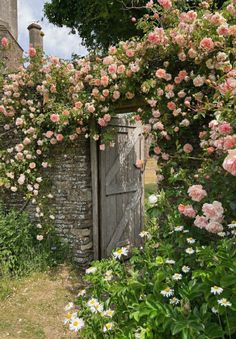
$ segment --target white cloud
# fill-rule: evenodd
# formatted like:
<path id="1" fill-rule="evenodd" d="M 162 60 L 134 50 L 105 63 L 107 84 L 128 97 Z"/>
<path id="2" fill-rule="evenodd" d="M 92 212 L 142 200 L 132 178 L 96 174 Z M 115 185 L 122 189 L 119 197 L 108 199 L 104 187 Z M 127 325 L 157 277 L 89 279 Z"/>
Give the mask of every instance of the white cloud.
<path id="1" fill-rule="evenodd" d="M 60 28 L 50 24 L 44 17 L 43 22 L 40 22 L 43 16 L 43 5 L 47 0 L 18 0 L 18 24 L 19 32 L 18 39 L 20 44 L 25 51 L 29 50 L 28 49 L 29 43 L 29 33 L 27 27 L 33 22 L 38 22 L 42 27 L 45 34 L 44 39 L 44 50 L 47 55 L 55 55 L 59 57 L 67 59 L 70 58 L 72 53 L 75 53 L 80 55 L 84 55 L 87 53 L 86 48 L 82 45 L 81 40 L 78 35 L 69 34 L 70 30 L 65 27 Z"/>

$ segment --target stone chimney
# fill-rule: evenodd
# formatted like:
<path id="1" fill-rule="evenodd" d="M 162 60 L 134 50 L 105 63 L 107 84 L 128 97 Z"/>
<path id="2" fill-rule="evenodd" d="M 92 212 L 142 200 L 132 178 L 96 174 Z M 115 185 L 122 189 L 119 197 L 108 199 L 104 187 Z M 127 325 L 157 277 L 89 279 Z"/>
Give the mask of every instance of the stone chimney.
<path id="1" fill-rule="evenodd" d="M 12 35 L 17 42 L 18 36 L 18 27 L 17 8 L 17 0 L 0 0 L 0 23 L 4 24 L 9 31 Z M 6 22 L 6 26 L 5 24 Z"/>
<path id="2" fill-rule="evenodd" d="M 30 43 L 35 48 L 39 48 L 43 50 L 43 41 L 44 33 L 42 32 L 42 28 L 39 24 L 35 23 L 32 23 L 32 24 L 28 26 L 29 33 L 29 37 Z"/>

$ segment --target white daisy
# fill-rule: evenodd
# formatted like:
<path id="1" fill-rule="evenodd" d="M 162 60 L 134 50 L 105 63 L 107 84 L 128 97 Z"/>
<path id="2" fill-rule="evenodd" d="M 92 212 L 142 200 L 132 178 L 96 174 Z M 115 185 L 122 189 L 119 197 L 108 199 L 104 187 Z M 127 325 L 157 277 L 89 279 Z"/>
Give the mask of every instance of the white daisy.
<path id="1" fill-rule="evenodd" d="M 183 231 L 184 227 L 182 226 L 178 226 L 173 229 L 177 232 L 179 232 Z"/>
<path id="2" fill-rule="evenodd" d="M 84 289 L 82 290 L 80 290 L 77 296 L 79 297 L 87 295 L 86 294 L 86 290 Z"/>
<path id="3" fill-rule="evenodd" d="M 178 298 L 174 297 L 170 299 L 170 304 L 174 305 L 178 305 L 180 302 L 180 300 Z"/>
<path id="4" fill-rule="evenodd" d="M 122 248 L 117 249 L 113 254 L 114 257 L 120 259 L 122 255 L 127 256 L 128 254 L 128 249 L 126 247 L 122 247 Z"/>
<path id="5" fill-rule="evenodd" d="M 81 318 L 75 318 L 75 320 L 74 318 L 69 326 L 69 329 L 72 331 L 76 332 L 82 328 L 84 327 L 84 320 Z"/>
<path id="6" fill-rule="evenodd" d="M 85 273 L 86 271 L 86 275 L 87 274 L 95 273 L 97 270 L 97 268 L 95 267 L 91 267 L 87 269 L 86 269 Z"/>
<path id="7" fill-rule="evenodd" d="M 211 293 L 215 295 L 219 295 L 223 292 L 223 288 L 217 286 L 213 286 L 212 288 L 211 286 Z"/>
<path id="8" fill-rule="evenodd" d="M 172 276 L 173 280 L 176 280 L 177 281 L 182 279 L 182 274 L 176 273 Z"/>
<path id="9" fill-rule="evenodd" d="M 103 311 L 103 305 L 98 303 L 94 305 L 95 306 L 90 307 L 91 312 L 97 314 L 98 313 L 102 313 Z"/>
<path id="10" fill-rule="evenodd" d="M 226 236 L 226 232 L 220 232 L 216 234 L 221 237 L 225 237 Z"/>
<path id="11" fill-rule="evenodd" d="M 165 297 L 169 297 L 173 295 L 174 294 L 174 290 L 169 287 L 166 287 L 163 291 L 162 289 L 160 293 Z"/>
<path id="12" fill-rule="evenodd" d="M 189 244 L 193 244 L 197 241 L 195 239 L 190 237 L 191 238 L 188 238 L 186 239 Z"/>
<path id="13" fill-rule="evenodd" d="M 98 300 L 94 298 L 91 298 L 89 301 L 88 299 L 87 306 L 91 307 L 95 307 L 94 306 L 99 304 Z"/>
<path id="14" fill-rule="evenodd" d="M 107 310 L 102 313 L 103 317 L 104 316 L 112 318 L 112 317 L 114 313 L 114 311 L 110 309 Z"/>
<path id="15" fill-rule="evenodd" d="M 64 320 L 64 324 L 66 324 L 70 323 L 73 319 L 77 318 L 77 312 L 71 313 L 70 312 L 66 314 Z"/>
<path id="16" fill-rule="evenodd" d="M 225 307 L 231 307 L 232 305 L 226 298 L 222 298 L 222 299 L 217 300 L 218 304 Z"/>
<path id="17" fill-rule="evenodd" d="M 184 273 L 188 273 L 190 271 L 190 267 L 189 266 L 185 266 L 185 264 L 182 268 L 182 270 Z"/>
<path id="18" fill-rule="evenodd" d="M 152 239 L 150 238 L 152 238 L 151 234 L 147 231 L 143 231 L 138 235 L 142 238 Z"/>
<path id="19" fill-rule="evenodd" d="M 73 302 L 69 302 L 65 307 L 65 309 L 64 307 L 65 311 L 67 311 L 71 310 L 74 306 Z"/>
<path id="20" fill-rule="evenodd" d="M 234 221 L 232 221 L 229 225 L 228 223 L 228 227 L 231 229 L 236 228 L 236 222 Z"/>
<path id="21" fill-rule="evenodd" d="M 110 322 L 106 324 L 105 324 L 103 328 L 103 332 L 105 332 L 109 331 L 113 329 L 113 324 L 114 323 Z"/>
<path id="22" fill-rule="evenodd" d="M 166 259 L 165 263 L 168 264 L 175 264 L 176 263 L 175 260 L 170 259 Z"/>
<path id="23" fill-rule="evenodd" d="M 218 310 L 214 307 L 212 307 L 211 310 L 214 314 L 217 314 L 218 312 Z"/>
<path id="24" fill-rule="evenodd" d="M 188 254 L 192 254 L 195 253 L 194 249 L 191 247 L 188 248 L 184 251 Z"/>

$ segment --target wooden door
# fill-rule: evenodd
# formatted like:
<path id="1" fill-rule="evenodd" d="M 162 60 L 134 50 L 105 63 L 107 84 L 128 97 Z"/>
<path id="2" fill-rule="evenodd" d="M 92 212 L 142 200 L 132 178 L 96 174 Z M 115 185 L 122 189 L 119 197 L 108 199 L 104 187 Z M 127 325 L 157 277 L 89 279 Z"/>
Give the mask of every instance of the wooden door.
<path id="1" fill-rule="evenodd" d="M 118 247 L 130 245 L 138 245 L 140 242 L 139 234 L 143 227 L 143 197 L 144 189 L 142 169 L 136 167 L 136 160 L 144 160 L 144 138 L 142 132 L 142 124 L 130 124 L 125 116 L 121 114 L 111 120 L 108 128 L 115 132 L 115 146 L 99 152 L 99 215 L 99 231 L 100 253 L 101 257 L 108 257 L 112 252 L 112 250 Z"/>

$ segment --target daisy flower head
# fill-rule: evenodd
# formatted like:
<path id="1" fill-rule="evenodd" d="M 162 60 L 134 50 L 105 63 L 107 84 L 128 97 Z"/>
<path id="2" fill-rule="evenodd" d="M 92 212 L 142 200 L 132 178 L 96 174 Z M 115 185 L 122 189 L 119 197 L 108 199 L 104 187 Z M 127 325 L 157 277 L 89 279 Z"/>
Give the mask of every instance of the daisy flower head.
<path id="1" fill-rule="evenodd" d="M 174 228 L 175 232 L 182 232 L 184 228 L 183 226 L 178 226 Z"/>
<path id="2" fill-rule="evenodd" d="M 85 270 L 86 274 L 92 274 L 96 272 L 97 270 L 97 268 L 95 267 L 91 267 L 87 269 L 86 268 L 86 272 Z"/>
<path id="3" fill-rule="evenodd" d="M 231 229 L 236 228 L 236 221 L 232 221 L 229 225 L 228 223 L 228 227 Z"/>
<path id="4" fill-rule="evenodd" d="M 147 231 L 143 231 L 138 235 L 142 238 L 152 239 L 150 238 L 152 238 L 151 234 Z"/>
<path id="5" fill-rule="evenodd" d="M 173 305 L 177 305 L 181 302 L 180 301 L 178 298 L 174 297 L 170 299 L 170 304 Z"/>
<path id="6" fill-rule="evenodd" d="M 160 293 L 165 297 L 168 297 L 173 296 L 174 292 L 174 290 L 169 287 L 166 287 L 163 291 L 162 289 Z"/>
<path id="7" fill-rule="evenodd" d="M 93 307 L 98 304 L 99 304 L 98 300 L 94 298 L 90 298 L 92 299 L 88 300 L 87 305 L 89 307 Z"/>
<path id="8" fill-rule="evenodd" d="M 70 322 L 69 329 L 72 331 L 77 332 L 84 327 L 84 320 L 81 318 L 74 318 L 71 323 Z"/>
<path id="9" fill-rule="evenodd" d="M 188 254 L 192 254 L 195 253 L 194 249 L 191 247 L 188 248 L 184 251 Z"/>
<path id="10" fill-rule="evenodd" d="M 225 237 L 226 236 L 226 232 L 220 232 L 216 234 L 221 237 Z"/>
<path id="11" fill-rule="evenodd" d="M 114 323 L 110 322 L 106 324 L 105 324 L 103 328 L 103 332 L 111 331 L 113 328 L 113 324 Z"/>
<path id="12" fill-rule="evenodd" d="M 193 244 L 197 241 L 195 239 L 190 237 L 191 238 L 187 238 L 186 240 L 189 244 Z"/>
<path id="13" fill-rule="evenodd" d="M 110 309 L 107 310 L 102 313 L 103 316 L 112 318 L 114 313 L 114 311 Z"/>
<path id="14" fill-rule="evenodd" d="M 231 307 L 232 305 L 226 298 L 223 298 L 218 300 L 217 301 L 220 306 L 228 307 Z"/>
<path id="15" fill-rule="evenodd" d="M 71 310 L 74 306 L 73 302 L 70 302 L 65 306 L 64 310 L 67 311 Z"/>
<path id="16" fill-rule="evenodd" d="M 211 310 L 214 314 L 217 314 L 218 312 L 218 310 L 214 307 L 212 307 Z"/>
<path id="17" fill-rule="evenodd" d="M 77 296 L 80 297 L 85 296 L 86 295 L 86 291 L 87 290 L 83 289 L 79 291 Z"/>
<path id="18" fill-rule="evenodd" d="M 177 281 L 182 279 L 182 274 L 176 273 L 172 276 L 173 281 L 174 280 Z"/>
<path id="19" fill-rule="evenodd" d="M 117 259 L 117 258 L 119 259 L 123 256 L 121 255 L 127 256 L 128 254 L 128 249 L 125 247 L 121 247 L 123 248 L 120 248 L 113 252 L 113 256 Z"/>
<path id="20" fill-rule="evenodd" d="M 103 309 L 103 305 L 99 303 L 95 304 L 94 306 L 90 307 L 91 312 L 96 314 L 98 313 L 102 313 L 104 308 Z"/>
<path id="21" fill-rule="evenodd" d="M 184 273 L 188 273 L 190 271 L 190 267 L 189 266 L 185 266 L 185 264 L 182 268 L 182 270 Z"/>
<path id="22" fill-rule="evenodd" d="M 72 312 L 68 312 L 65 316 L 64 320 L 64 324 L 66 324 L 70 323 L 73 319 L 77 318 L 77 312 L 71 313 Z"/>
<path id="23" fill-rule="evenodd" d="M 170 259 L 166 259 L 165 263 L 167 264 L 171 264 L 172 265 L 176 263 L 175 260 Z"/>
<path id="24" fill-rule="evenodd" d="M 213 286 L 212 288 L 211 286 L 211 293 L 215 295 L 219 295 L 223 292 L 223 288 L 217 286 Z"/>

